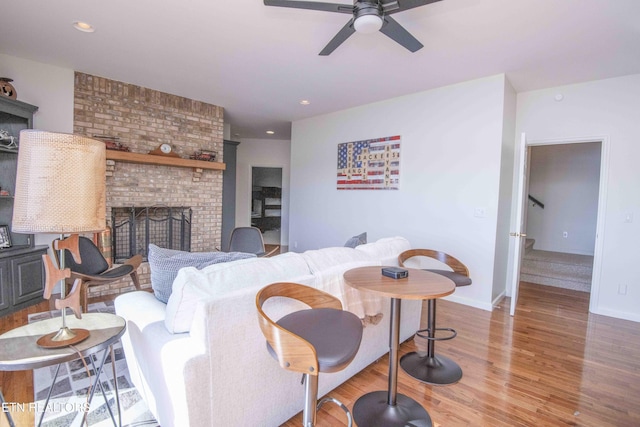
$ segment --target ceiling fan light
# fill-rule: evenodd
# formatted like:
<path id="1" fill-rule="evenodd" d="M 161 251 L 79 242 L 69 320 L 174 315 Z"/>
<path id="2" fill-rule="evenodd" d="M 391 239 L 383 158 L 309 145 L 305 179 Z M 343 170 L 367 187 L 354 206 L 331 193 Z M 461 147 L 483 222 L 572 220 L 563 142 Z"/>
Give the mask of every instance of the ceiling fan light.
<path id="1" fill-rule="evenodd" d="M 354 22 L 354 28 L 356 32 L 366 34 L 373 33 L 380 30 L 382 26 L 383 22 L 380 16 L 370 14 L 359 16 Z"/>

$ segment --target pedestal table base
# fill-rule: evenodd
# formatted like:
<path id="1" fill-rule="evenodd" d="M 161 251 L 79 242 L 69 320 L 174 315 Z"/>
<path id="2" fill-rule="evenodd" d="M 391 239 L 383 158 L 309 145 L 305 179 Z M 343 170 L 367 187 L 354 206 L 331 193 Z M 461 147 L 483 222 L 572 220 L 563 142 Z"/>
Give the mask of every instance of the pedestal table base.
<path id="1" fill-rule="evenodd" d="M 418 403 L 412 399 L 404 395 L 400 394 L 396 394 L 396 406 L 388 405 L 388 395 L 387 391 L 376 391 L 364 395 L 357 400 L 353 408 L 353 416 L 355 421 L 358 426 L 376 427 L 430 427 L 433 425 L 430 417 L 426 410 Z"/>

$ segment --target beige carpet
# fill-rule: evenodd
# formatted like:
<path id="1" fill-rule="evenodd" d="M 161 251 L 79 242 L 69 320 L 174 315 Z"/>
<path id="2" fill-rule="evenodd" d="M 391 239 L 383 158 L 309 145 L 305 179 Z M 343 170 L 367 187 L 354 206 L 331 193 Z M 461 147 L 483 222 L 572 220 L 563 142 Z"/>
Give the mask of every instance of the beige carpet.
<path id="1" fill-rule="evenodd" d="M 593 256 L 546 251 L 533 249 L 528 251 L 523 258 L 521 269 L 521 273 L 520 280 L 532 283 L 540 284 L 581 291 L 586 292 L 590 292 L 593 264 Z"/>

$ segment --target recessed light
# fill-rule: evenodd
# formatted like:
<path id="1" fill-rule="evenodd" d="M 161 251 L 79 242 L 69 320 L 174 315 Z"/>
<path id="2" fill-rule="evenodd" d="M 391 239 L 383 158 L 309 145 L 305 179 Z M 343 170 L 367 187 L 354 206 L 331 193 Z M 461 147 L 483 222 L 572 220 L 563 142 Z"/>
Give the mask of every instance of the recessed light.
<path id="1" fill-rule="evenodd" d="M 266 133 L 271 135 L 275 134 L 275 131 L 271 130 L 267 130 Z"/>
<path id="2" fill-rule="evenodd" d="M 308 100 L 301 100 L 300 103 L 302 105 L 310 105 L 310 101 Z"/>
<path id="3" fill-rule="evenodd" d="M 77 21 L 73 23 L 74 28 L 75 28 L 80 31 L 85 32 L 91 33 L 95 31 L 95 29 L 89 24 L 85 22 L 81 21 Z"/>

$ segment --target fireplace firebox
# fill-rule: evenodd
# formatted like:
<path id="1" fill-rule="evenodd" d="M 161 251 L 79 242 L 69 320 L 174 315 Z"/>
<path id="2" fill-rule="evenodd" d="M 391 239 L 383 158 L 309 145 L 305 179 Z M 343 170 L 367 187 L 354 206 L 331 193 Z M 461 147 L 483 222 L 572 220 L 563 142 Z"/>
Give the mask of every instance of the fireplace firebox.
<path id="1" fill-rule="evenodd" d="M 139 253 L 146 262 L 150 242 L 160 247 L 185 251 L 190 251 L 191 241 L 192 209 L 188 207 L 151 206 L 147 207 L 113 207 L 111 216 L 112 232 L 112 251 L 114 263 L 121 263 Z"/>

